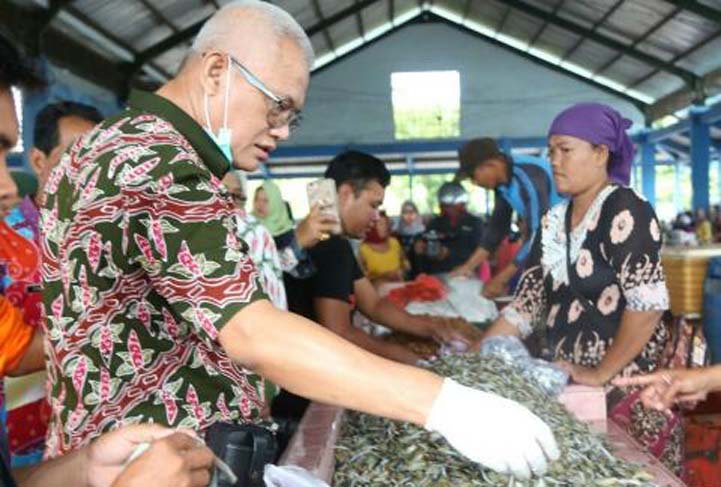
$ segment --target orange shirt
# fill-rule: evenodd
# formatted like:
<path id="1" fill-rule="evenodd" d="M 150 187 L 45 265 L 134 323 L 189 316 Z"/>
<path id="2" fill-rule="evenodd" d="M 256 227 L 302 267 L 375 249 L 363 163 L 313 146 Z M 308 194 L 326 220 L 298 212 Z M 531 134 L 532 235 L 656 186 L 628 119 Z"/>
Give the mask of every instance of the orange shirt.
<path id="1" fill-rule="evenodd" d="M 34 328 L 26 324 L 23 320 L 22 313 L 9 302 L 4 296 L 0 296 L 0 378 L 4 376 L 18 365 L 33 337 Z"/>

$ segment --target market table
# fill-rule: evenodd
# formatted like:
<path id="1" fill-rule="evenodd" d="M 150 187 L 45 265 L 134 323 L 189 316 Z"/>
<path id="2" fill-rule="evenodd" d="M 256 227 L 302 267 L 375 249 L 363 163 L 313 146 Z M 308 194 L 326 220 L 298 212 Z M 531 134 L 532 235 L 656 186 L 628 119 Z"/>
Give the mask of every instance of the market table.
<path id="1" fill-rule="evenodd" d="M 280 460 L 280 465 L 297 465 L 304 468 L 331 485 L 335 466 L 335 445 L 341 432 L 345 411 L 341 408 L 313 402 L 306 411 L 297 431 Z M 656 459 L 649 454 L 621 427 L 611 419 L 601 424 L 590 421 L 591 428 L 598 432 L 605 427 L 607 439 L 613 452 L 620 458 L 624 460 L 645 465 L 645 469 L 652 475 L 659 487 L 684 487 L 684 483 L 674 475 Z M 575 407 L 580 407 L 584 402 L 578 402 Z M 569 386 L 574 394 L 573 388 L 577 386 Z M 588 411 L 581 413 L 587 415 Z"/>
<path id="2" fill-rule="evenodd" d="M 624 460 L 642 464 L 660 487 L 683 487 L 684 483 L 676 477 L 657 460 L 649 454 L 621 427 L 613 421 L 606 418 L 605 398 L 602 388 L 572 385 L 567 387 L 559 399 L 568 409 L 598 433 L 605 434 L 614 453 Z M 340 434 L 345 416 L 345 409 L 318 403 L 311 403 L 300 423 L 296 432 L 280 460 L 280 465 L 299 465 L 331 485 L 335 466 L 335 446 Z M 432 306 L 420 307 L 411 303 L 406 307 L 409 311 L 446 310 L 446 316 L 460 316 L 469 321 L 482 321 L 487 322 L 496 316 L 497 309 L 494 303 L 480 296 L 480 281 L 473 279 L 452 279 L 442 276 L 449 292 L 443 300 L 428 302 Z M 384 296 L 403 283 L 382 285 L 378 291 Z M 472 311 L 473 307 L 480 308 L 482 316 Z"/>

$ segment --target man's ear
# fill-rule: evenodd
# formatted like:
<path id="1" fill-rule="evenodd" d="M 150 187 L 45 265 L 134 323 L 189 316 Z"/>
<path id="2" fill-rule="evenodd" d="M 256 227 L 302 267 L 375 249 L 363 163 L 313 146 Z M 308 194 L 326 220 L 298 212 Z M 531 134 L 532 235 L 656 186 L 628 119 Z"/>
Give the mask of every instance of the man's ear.
<path id="1" fill-rule="evenodd" d="M 346 205 L 349 202 L 354 200 L 355 198 L 354 190 L 351 184 L 346 183 L 342 183 L 338 188 L 338 196 L 339 204 L 342 206 Z"/>
<path id="2" fill-rule="evenodd" d="M 28 159 L 30 165 L 33 170 L 39 179 L 44 172 L 47 161 L 47 157 L 44 152 L 34 146 L 30 151 Z"/>
<path id="3" fill-rule="evenodd" d="M 209 51 L 200 59 L 201 67 L 201 83 L 205 92 L 210 96 L 215 96 L 219 92 L 223 74 L 226 68 L 230 69 L 228 56 L 216 51 Z"/>

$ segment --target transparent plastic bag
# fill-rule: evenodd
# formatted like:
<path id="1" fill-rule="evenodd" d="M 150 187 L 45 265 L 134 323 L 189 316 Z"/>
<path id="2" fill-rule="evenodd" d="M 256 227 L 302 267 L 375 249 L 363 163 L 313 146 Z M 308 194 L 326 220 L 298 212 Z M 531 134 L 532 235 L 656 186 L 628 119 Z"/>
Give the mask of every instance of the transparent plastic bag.
<path id="1" fill-rule="evenodd" d="M 520 369 L 521 373 L 526 379 L 535 384 L 542 390 L 552 396 L 557 396 L 562 392 L 569 380 L 569 374 L 559 366 L 541 359 L 532 358 L 522 341 L 518 338 L 513 336 L 494 336 L 486 339 L 481 343 L 480 356 L 492 356 L 500 358 L 505 362 Z"/>
<path id="2" fill-rule="evenodd" d="M 265 483 L 266 487 L 330 487 L 327 483 L 317 478 L 311 473 L 301 467 L 291 465 L 289 466 L 278 466 L 269 464 L 265 466 L 263 479 Z"/>
<path id="3" fill-rule="evenodd" d="M 522 363 L 522 375 L 532 382 L 538 385 L 543 391 L 552 396 L 557 396 L 562 393 L 569 380 L 569 376 L 568 372 L 553 363 L 540 359 L 530 359 Z"/>
<path id="4" fill-rule="evenodd" d="M 522 341 L 518 337 L 512 336 L 493 336 L 485 339 L 481 344 L 480 351 L 480 356 L 494 356 L 502 359 L 507 363 L 517 365 L 519 361 L 528 360 L 531 358 L 529 353 Z"/>

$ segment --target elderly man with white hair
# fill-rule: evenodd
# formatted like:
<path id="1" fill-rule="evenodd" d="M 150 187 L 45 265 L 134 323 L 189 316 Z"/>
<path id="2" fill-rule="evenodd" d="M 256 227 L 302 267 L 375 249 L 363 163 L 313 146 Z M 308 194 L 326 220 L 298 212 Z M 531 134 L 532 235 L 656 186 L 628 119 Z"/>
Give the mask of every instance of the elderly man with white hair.
<path id="1" fill-rule="evenodd" d="M 273 307 L 261 290 L 255 268 L 243 242 L 236 238 L 235 207 L 220 181 L 230 168 L 255 169 L 296 126 L 304 103 L 313 55 L 307 36 L 287 12 L 259 0 L 229 3 L 212 17 L 201 30 L 179 74 L 155 93 L 132 92 L 127 110 L 103 122 L 70 148 L 46 185 L 47 201 L 42 213 L 44 296 L 48 320 L 47 343 L 52 410 L 47 453 L 51 458 L 82 446 L 119 423 L 152 422 L 204 432 L 220 421 L 244 424 L 261 422 L 279 386 L 310 399 L 414 423 L 439 433 L 464 455 L 491 468 L 525 477 L 545 471 L 547 462 L 560 454 L 551 431 L 543 421 L 515 402 L 463 386 L 422 369 L 385 360 L 359 348 L 310 321 Z"/>

